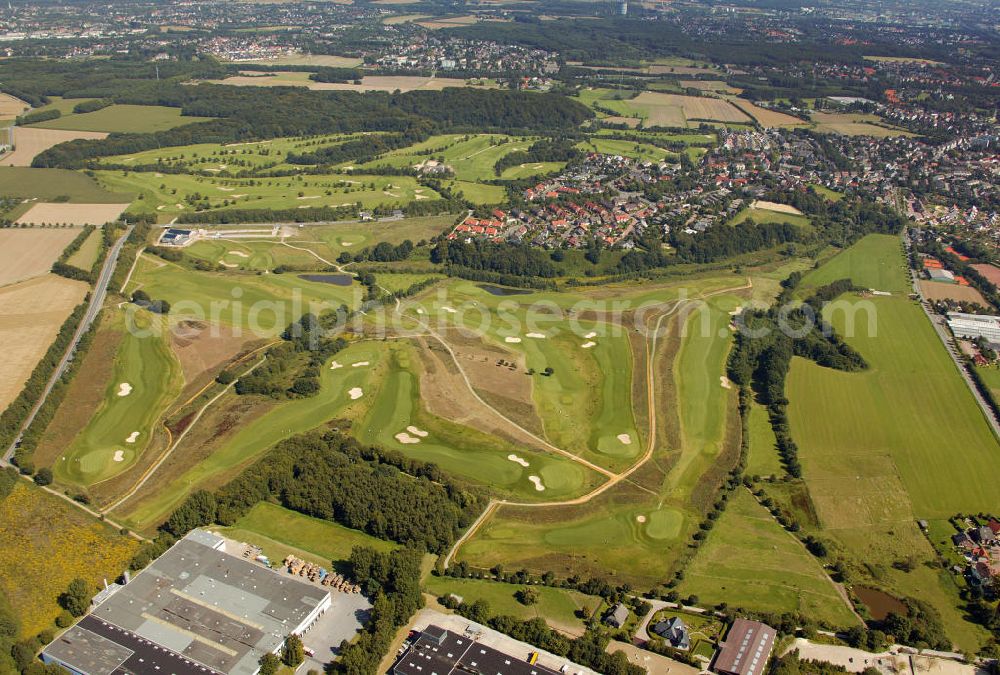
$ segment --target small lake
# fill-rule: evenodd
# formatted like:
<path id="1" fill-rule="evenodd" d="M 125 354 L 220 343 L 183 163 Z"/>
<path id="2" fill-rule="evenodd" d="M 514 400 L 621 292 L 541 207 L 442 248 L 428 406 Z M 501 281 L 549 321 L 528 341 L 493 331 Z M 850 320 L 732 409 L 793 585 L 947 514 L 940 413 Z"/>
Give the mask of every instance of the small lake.
<path id="1" fill-rule="evenodd" d="M 862 602 L 868 609 L 873 619 L 880 621 L 885 619 L 889 613 L 895 613 L 901 616 L 906 616 L 908 612 L 906 605 L 893 596 L 876 589 L 865 587 L 854 587 L 853 591 Z"/>
<path id="2" fill-rule="evenodd" d="M 353 276 L 346 274 L 301 274 L 298 278 L 311 282 L 326 283 L 341 286 L 350 286 L 353 281 Z"/>
<path id="3" fill-rule="evenodd" d="M 535 292 L 531 290 L 517 289 L 488 284 L 477 284 L 477 287 L 494 296 L 505 296 L 528 295 Z"/>

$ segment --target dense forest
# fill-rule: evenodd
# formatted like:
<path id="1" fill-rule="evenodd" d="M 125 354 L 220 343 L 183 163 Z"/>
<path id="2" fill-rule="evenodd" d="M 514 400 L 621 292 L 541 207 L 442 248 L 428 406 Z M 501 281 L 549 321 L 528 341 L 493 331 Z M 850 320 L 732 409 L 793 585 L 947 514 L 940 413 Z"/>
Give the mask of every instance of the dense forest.
<path id="1" fill-rule="evenodd" d="M 26 72 L 40 72 L 40 81 L 34 82 L 20 73 L 5 90 L 41 104 L 50 95 L 97 96 L 116 103 L 180 107 L 182 115 L 215 118 L 153 133 L 116 133 L 103 140 L 77 140 L 51 148 L 34 158 L 34 167 L 86 168 L 91 160 L 101 157 L 197 143 L 223 143 L 291 136 L 369 131 L 393 132 L 415 140 L 437 130 L 554 131 L 573 128 L 594 115 L 581 103 L 556 94 L 462 88 L 392 94 L 383 92 L 317 91 L 294 87 L 234 87 L 204 83 L 196 85 L 183 84 L 178 80 L 152 80 L 118 79 L 82 92 L 61 67 L 55 75 L 31 62 Z M 336 161 L 337 152 L 331 148 L 329 157 L 304 155 L 298 158 L 301 163 Z M 345 149 L 365 155 L 381 151 L 377 147 L 349 146 Z M 190 77 L 219 74 L 195 69 L 186 73 Z M 0 64 L 0 78 L 8 71 Z"/>
<path id="2" fill-rule="evenodd" d="M 238 477 L 214 494 L 203 491 L 195 493 L 171 515 L 161 529 L 170 535 L 179 537 L 196 527 L 212 523 L 231 524 L 261 500 L 275 501 L 292 510 L 361 530 L 375 537 L 395 541 L 412 548 L 435 553 L 444 552 L 475 517 L 482 505 L 478 496 L 447 476 L 435 465 L 412 460 L 397 452 L 361 444 L 337 431 L 316 431 L 285 439 Z"/>

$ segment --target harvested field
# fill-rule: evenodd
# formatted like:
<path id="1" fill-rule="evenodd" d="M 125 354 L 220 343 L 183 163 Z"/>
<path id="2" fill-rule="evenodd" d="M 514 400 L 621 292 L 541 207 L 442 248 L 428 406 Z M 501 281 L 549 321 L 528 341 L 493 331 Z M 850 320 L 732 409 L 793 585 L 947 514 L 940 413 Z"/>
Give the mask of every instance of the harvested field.
<path id="1" fill-rule="evenodd" d="M 381 22 L 387 25 L 396 25 L 405 23 L 409 23 L 430 18 L 428 15 L 422 14 L 407 14 L 405 15 L 398 15 L 385 17 Z"/>
<path id="2" fill-rule="evenodd" d="M 799 215 L 803 215 L 801 211 L 792 206 L 768 201 L 756 200 L 750 206 L 751 209 L 762 209 L 781 213 Z"/>
<path id="3" fill-rule="evenodd" d="M 71 228 L 45 229 L 36 228 L 24 229 L 0 229 L 0 287 L 47 273 L 53 264 L 68 244 L 80 234 L 80 230 Z"/>
<path id="4" fill-rule="evenodd" d="M 424 22 L 419 22 L 418 25 L 431 30 L 450 28 L 473 24 L 477 22 L 477 17 L 470 15 L 448 18 L 440 18 Z"/>
<path id="5" fill-rule="evenodd" d="M 995 285 L 1000 286 L 1000 268 L 991 264 L 975 264 L 971 266 L 989 281 Z"/>
<path id="6" fill-rule="evenodd" d="M 823 133 L 836 133 L 844 135 L 864 135 L 876 137 L 907 136 L 914 135 L 903 130 L 878 125 L 875 123 L 881 123 L 879 118 L 874 115 L 862 114 L 827 113 L 816 112 L 811 115 L 816 131 Z"/>
<path id="7" fill-rule="evenodd" d="M 90 224 L 99 225 L 115 221 L 129 205 L 125 204 L 80 204 L 58 203 L 36 203 L 23 215 L 14 224 L 66 224 L 82 226 Z"/>
<path id="8" fill-rule="evenodd" d="M 728 102 L 720 99 L 648 92 L 643 92 L 637 97 L 628 102 L 628 106 L 646 113 L 648 125 L 675 126 L 686 126 L 688 120 L 704 120 L 741 123 L 750 121 L 746 115 Z"/>
<path id="9" fill-rule="evenodd" d="M 303 76 L 293 78 L 283 72 L 278 76 L 272 77 L 256 75 L 242 75 L 229 77 L 219 83 L 236 86 L 302 86 L 312 90 L 363 91 L 382 91 L 391 92 L 398 89 L 404 92 L 418 89 L 439 90 L 449 87 L 461 87 L 468 86 L 463 79 L 454 78 L 407 76 L 365 76 L 360 85 L 349 83 L 322 83 L 309 80 L 307 73 L 295 74 Z"/>
<path id="10" fill-rule="evenodd" d="M 103 132 L 77 131 L 46 129 L 27 127 L 16 127 L 15 132 L 15 151 L 0 159 L 0 166 L 30 166 L 34 157 L 45 150 L 58 144 L 75 139 L 104 139 L 108 134 Z"/>
<path id="11" fill-rule="evenodd" d="M 86 283 L 71 280 L 51 274 L 46 275 L 0 289 L 0 343 L 4 344 L 6 366 L 0 370 L 0 408 L 4 408 L 16 397 L 40 358 L 44 355 L 58 332 L 59 328 L 75 306 L 82 301 L 88 290 Z"/>
<path id="12" fill-rule="evenodd" d="M 953 300 L 961 302 L 970 302 L 977 303 L 985 307 L 990 306 L 978 290 L 969 286 L 924 280 L 920 280 L 921 291 L 924 297 L 932 301 L 941 300 Z"/>
<path id="13" fill-rule="evenodd" d="M 30 105 L 23 101 L 15 97 L 5 93 L 0 93 L 0 120 L 11 120 L 15 118 L 26 110 L 30 109 Z"/>
<path id="14" fill-rule="evenodd" d="M 711 91 L 730 94 L 739 94 L 742 90 L 732 87 L 724 81 L 720 80 L 680 80 L 678 83 L 681 87 L 698 89 L 704 91 Z"/>
<path id="15" fill-rule="evenodd" d="M 804 126 L 809 124 L 803 120 L 788 114 L 781 112 L 772 110 L 758 106 L 752 102 L 737 98 L 731 98 L 731 102 L 744 112 L 751 116 L 764 127 L 777 127 Z"/>

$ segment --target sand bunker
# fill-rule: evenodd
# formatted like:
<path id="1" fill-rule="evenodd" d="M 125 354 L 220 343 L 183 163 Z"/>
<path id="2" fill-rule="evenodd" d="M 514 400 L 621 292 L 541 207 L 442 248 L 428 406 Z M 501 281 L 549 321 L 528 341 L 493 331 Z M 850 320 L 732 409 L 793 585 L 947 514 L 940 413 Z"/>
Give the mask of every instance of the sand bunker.
<path id="1" fill-rule="evenodd" d="M 411 425 L 405 429 L 411 434 L 423 438 L 428 437 L 428 432 L 421 429 L 415 426 Z"/>
<path id="2" fill-rule="evenodd" d="M 529 476 L 529 480 L 533 483 L 537 491 L 544 491 L 545 487 L 543 484 L 541 479 L 537 476 L 531 475 L 533 476 Z"/>
<path id="3" fill-rule="evenodd" d="M 219 264 L 225 267 L 230 268 L 234 268 L 238 267 L 238 265 L 225 262 L 224 260 L 218 260 Z"/>
<path id="4" fill-rule="evenodd" d="M 354 387 L 348 391 L 349 397 L 353 400 L 357 400 L 363 396 L 363 390 L 359 387 Z"/>
<path id="5" fill-rule="evenodd" d="M 356 362 L 352 364 L 353 368 L 368 366 L 370 362 L 366 361 L 359 361 L 361 362 Z"/>
<path id="6" fill-rule="evenodd" d="M 527 332 L 526 337 L 536 339 L 544 339 L 547 337 L 543 334 L 541 333 L 528 333 Z"/>
<path id="7" fill-rule="evenodd" d="M 596 345 L 596 342 L 590 341 L 587 342 L 581 345 L 583 349 L 589 349 Z"/>
<path id="8" fill-rule="evenodd" d="M 343 364 L 341 364 L 335 360 L 331 363 L 330 370 L 335 370 L 343 367 Z"/>
<path id="9" fill-rule="evenodd" d="M 122 397 L 128 396 L 132 390 L 132 385 L 128 383 L 120 383 L 118 391 L 117 396 Z"/>
<path id="10" fill-rule="evenodd" d="M 595 337 L 597 336 L 597 332 L 593 331 L 591 332 L 590 332 L 584 336 L 586 339 L 590 339 Z"/>
<path id="11" fill-rule="evenodd" d="M 133 431 L 124 442 L 131 444 L 135 443 L 140 434 L 140 431 Z"/>
<path id="12" fill-rule="evenodd" d="M 243 258 L 250 258 L 249 254 L 246 253 L 241 251 L 235 250 L 230 250 L 226 252 L 230 255 L 232 255 Z"/>
<path id="13" fill-rule="evenodd" d="M 411 436 L 405 432 L 400 432 L 393 437 L 402 444 L 415 444 L 420 443 L 420 438 L 416 438 Z"/>
<path id="14" fill-rule="evenodd" d="M 121 462 L 124 461 L 124 451 L 122 450 L 116 450 L 113 457 L 113 461 L 117 462 Z"/>
<path id="15" fill-rule="evenodd" d="M 720 376 L 720 383 L 723 388 L 729 389 L 733 388 L 731 382 L 728 377 L 724 376 Z"/>
<path id="16" fill-rule="evenodd" d="M 630 435 L 626 433 L 617 435 L 617 439 L 623 444 L 626 445 L 630 445 L 632 442 Z"/>
<path id="17" fill-rule="evenodd" d="M 636 517 L 636 521 L 641 524 L 646 522 L 647 519 L 645 515 L 640 515 Z"/>
<path id="18" fill-rule="evenodd" d="M 521 338 L 517 337 L 506 337 L 505 340 L 506 343 L 510 343 L 515 344 L 522 342 Z"/>
<path id="19" fill-rule="evenodd" d="M 442 306 L 441 308 L 442 310 L 452 314 L 457 313 L 457 310 L 449 306 Z"/>
<path id="20" fill-rule="evenodd" d="M 519 464 L 524 467 L 530 466 L 529 462 L 515 454 L 511 454 L 507 456 L 507 459 L 511 461 Z"/>

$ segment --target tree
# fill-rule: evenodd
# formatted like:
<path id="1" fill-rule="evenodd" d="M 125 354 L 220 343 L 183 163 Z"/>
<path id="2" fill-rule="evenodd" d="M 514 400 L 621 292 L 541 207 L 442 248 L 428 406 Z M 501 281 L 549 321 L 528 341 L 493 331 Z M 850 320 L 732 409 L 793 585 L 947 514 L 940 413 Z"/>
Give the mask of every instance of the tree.
<path id="1" fill-rule="evenodd" d="M 260 667 L 259 675 L 276 675 L 282 664 L 281 660 L 274 653 L 268 653 L 263 655 L 259 661 Z"/>
<path id="2" fill-rule="evenodd" d="M 539 599 L 539 595 L 538 591 L 527 586 L 526 588 L 520 589 L 515 593 L 515 599 L 522 604 L 528 606 L 536 604 Z"/>
<path id="3" fill-rule="evenodd" d="M 83 579 L 77 578 L 70 582 L 66 592 L 59 596 L 59 604 L 68 611 L 75 617 L 83 616 L 87 611 L 90 605 L 93 594 L 89 584 Z"/>
<path id="4" fill-rule="evenodd" d="M 140 289 L 135 291 L 132 295 L 132 299 L 133 303 L 142 305 L 146 305 L 150 303 L 151 299 L 149 295 L 144 291 Z"/>
<path id="5" fill-rule="evenodd" d="M 304 647 L 300 637 L 293 633 L 286 638 L 282 653 L 282 662 L 289 667 L 295 668 L 304 661 L 305 657 Z"/>
<path id="6" fill-rule="evenodd" d="M 51 484 L 53 480 L 53 474 L 51 469 L 47 467 L 43 467 L 37 471 L 33 478 L 35 483 L 40 486 L 46 486 Z"/>

